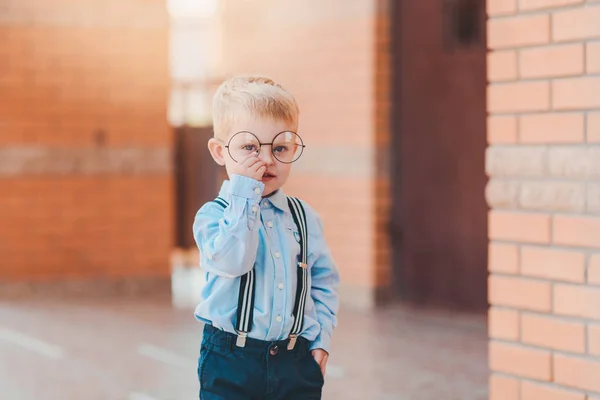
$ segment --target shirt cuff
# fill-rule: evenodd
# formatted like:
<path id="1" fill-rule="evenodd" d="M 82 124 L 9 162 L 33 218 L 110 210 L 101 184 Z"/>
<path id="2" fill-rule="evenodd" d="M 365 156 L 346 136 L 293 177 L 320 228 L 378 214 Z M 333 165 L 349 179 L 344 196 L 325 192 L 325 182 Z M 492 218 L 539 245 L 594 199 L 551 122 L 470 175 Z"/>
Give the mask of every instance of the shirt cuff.
<path id="1" fill-rule="evenodd" d="M 330 350 L 331 335 L 323 331 L 321 331 L 321 332 L 314 341 L 310 344 L 309 349 L 310 350 L 322 349 L 328 353 L 328 355 Z"/>
<path id="2" fill-rule="evenodd" d="M 257 203 L 260 201 L 264 188 L 264 183 L 248 177 L 236 174 L 232 174 L 230 178 L 229 192 L 232 196 L 236 196 L 245 198 L 253 201 Z"/>

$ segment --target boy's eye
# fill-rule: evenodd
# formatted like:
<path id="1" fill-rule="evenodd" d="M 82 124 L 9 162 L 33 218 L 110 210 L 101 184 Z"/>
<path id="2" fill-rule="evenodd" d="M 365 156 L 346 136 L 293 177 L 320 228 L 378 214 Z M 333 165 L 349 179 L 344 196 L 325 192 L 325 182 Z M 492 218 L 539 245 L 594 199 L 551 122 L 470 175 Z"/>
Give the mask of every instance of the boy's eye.
<path id="1" fill-rule="evenodd" d="M 251 144 L 247 144 L 247 145 L 242 146 L 242 149 L 248 151 L 256 151 L 257 146 Z"/>
<path id="2" fill-rule="evenodd" d="M 288 147 L 286 146 L 278 146 L 274 147 L 273 151 L 277 153 L 282 153 L 288 150 Z"/>

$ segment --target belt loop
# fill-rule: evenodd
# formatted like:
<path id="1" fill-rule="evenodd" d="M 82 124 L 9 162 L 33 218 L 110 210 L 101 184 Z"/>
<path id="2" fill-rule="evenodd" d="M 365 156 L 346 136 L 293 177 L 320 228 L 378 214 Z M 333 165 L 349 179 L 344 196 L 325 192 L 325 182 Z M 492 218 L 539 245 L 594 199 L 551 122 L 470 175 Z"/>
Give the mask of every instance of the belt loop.
<path id="1" fill-rule="evenodd" d="M 229 334 L 228 334 L 224 336 L 224 344 L 228 350 L 232 350 L 234 349 L 234 345 L 233 336 Z"/>

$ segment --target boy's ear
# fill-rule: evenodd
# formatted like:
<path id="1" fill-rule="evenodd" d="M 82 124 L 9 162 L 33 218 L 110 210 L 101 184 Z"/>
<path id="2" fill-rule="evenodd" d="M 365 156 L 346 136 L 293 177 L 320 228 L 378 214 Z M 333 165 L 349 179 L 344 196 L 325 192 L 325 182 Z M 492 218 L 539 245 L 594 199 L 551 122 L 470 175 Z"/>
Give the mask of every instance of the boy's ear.
<path id="1" fill-rule="evenodd" d="M 225 166 L 225 148 L 223 144 L 218 140 L 212 137 L 208 142 L 208 148 L 212 157 L 217 164 L 221 166 Z"/>

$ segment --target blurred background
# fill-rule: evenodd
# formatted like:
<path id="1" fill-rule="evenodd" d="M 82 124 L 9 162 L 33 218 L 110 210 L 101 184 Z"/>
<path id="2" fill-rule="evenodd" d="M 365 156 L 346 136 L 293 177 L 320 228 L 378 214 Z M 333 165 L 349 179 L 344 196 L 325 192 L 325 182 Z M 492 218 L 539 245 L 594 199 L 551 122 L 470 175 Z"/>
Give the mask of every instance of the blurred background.
<path id="1" fill-rule="evenodd" d="M 192 316 L 204 281 L 191 229 L 197 208 L 215 197 L 225 173 L 211 159 L 205 143 L 212 136 L 211 99 L 219 82 L 237 72 L 269 75 L 296 95 L 301 111 L 299 132 L 308 148 L 295 166 L 285 192 L 308 201 L 322 216 L 331 250 L 341 272 L 341 309 L 324 389 L 324 399 L 467 400 L 600 400 L 600 7 L 598 0 L 449 0 L 427 1 L 363 0 L 103 0 L 0 0 L 0 399 L 74 399 L 179 400 L 199 397 L 196 370 L 202 327 Z"/>

